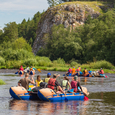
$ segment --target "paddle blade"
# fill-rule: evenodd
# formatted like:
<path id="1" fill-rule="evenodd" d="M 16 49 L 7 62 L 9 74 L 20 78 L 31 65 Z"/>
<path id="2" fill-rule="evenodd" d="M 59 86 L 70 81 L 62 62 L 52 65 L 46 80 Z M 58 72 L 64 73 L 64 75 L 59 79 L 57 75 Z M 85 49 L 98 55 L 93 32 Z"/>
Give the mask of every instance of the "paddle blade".
<path id="1" fill-rule="evenodd" d="M 14 74 L 18 74 L 18 70 L 17 72 Z"/>
<path id="2" fill-rule="evenodd" d="M 41 74 L 41 69 L 37 69 L 38 70 Z"/>
<path id="3" fill-rule="evenodd" d="M 90 100 L 89 99 L 89 98 L 85 96 L 84 97 L 84 101 Z"/>

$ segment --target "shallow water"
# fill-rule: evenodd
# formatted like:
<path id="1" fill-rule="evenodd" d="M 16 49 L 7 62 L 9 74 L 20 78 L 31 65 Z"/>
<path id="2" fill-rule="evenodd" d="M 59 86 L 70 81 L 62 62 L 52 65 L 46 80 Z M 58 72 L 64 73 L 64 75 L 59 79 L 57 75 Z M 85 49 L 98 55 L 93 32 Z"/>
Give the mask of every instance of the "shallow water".
<path id="1" fill-rule="evenodd" d="M 90 94 L 88 97 L 90 99 L 87 101 L 76 101 L 60 102 L 50 103 L 52 102 L 33 101 L 15 100 L 12 98 L 11 97 L 9 93 L 9 88 L 12 86 L 16 86 L 18 81 L 21 77 L 17 76 L 19 75 L 14 75 L 14 73 L 1 73 L 0 75 L 0 79 L 4 80 L 6 83 L 6 85 L 0 85 L 0 115 L 6 115 L 4 114 L 13 115 L 60 115 L 71 115 L 69 114 L 75 115 L 73 114 L 80 115 L 114 115 L 115 113 L 115 75 L 113 74 L 106 74 L 110 77 L 108 78 L 97 78 L 99 77 L 93 78 L 88 78 L 80 77 L 79 79 L 81 83 L 81 85 L 87 87 L 88 90 Z M 39 74 L 41 75 L 42 79 L 46 76 L 46 73 L 41 72 L 43 73 Z M 61 77 L 58 78 L 59 83 L 63 77 L 62 76 L 63 74 L 61 73 Z M 36 74 L 34 78 L 36 79 Z M 55 72 L 50 72 L 53 73 Z M 71 81 L 71 76 L 70 79 Z"/>

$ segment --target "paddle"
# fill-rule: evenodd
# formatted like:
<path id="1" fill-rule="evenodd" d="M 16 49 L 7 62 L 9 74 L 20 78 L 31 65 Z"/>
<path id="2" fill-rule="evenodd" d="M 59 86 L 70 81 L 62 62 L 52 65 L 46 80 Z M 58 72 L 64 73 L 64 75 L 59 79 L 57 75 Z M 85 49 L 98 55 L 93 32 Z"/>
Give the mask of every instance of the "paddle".
<path id="1" fill-rule="evenodd" d="M 41 74 L 41 69 L 37 69 L 38 70 Z"/>
<path id="2" fill-rule="evenodd" d="M 18 70 L 17 72 L 14 73 L 17 74 L 18 74 Z"/>

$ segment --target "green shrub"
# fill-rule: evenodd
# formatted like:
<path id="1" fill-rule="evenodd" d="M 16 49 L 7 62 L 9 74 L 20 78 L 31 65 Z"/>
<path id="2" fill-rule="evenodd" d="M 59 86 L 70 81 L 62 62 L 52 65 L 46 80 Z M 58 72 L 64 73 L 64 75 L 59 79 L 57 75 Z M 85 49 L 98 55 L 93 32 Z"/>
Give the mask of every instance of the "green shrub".
<path id="1" fill-rule="evenodd" d="M 2 85 L 7 84 L 2 80 L 0 78 L 0 85 Z"/>
<path id="2" fill-rule="evenodd" d="M 76 61 L 72 61 L 70 64 L 71 68 L 73 66 L 78 66 L 79 65 Z"/>
<path id="3" fill-rule="evenodd" d="M 37 60 L 33 58 L 25 60 L 23 62 L 24 67 L 25 66 L 37 66 L 38 64 Z"/>
<path id="4" fill-rule="evenodd" d="M 0 66 L 6 65 L 5 64 L 5 59 L 4 58 L 0 56 Z"/>
<path id="5" fill-rule="evenodd" d="M 102 68 L 107 69 L 114 69 L 115 68 L 111 63 L 104 60 L 99 61 L 90 63 L 90 67 L 93 69 L 98 69 Z"/>

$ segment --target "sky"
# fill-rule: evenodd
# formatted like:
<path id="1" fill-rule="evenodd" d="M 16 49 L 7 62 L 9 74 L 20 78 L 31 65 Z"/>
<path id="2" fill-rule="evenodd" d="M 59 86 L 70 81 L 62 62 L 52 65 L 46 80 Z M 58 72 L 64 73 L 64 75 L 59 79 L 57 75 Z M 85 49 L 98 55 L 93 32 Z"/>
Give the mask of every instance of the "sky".
<path id="1" fill-rule="evenodd" d="M 23 19 L 29 20 L 27 19 L 30 18 L 31 20 L 38 11 L 41 12 L 44 10 L 48 10 L 47 9 L 49 6 L 47 2 L 47 0 L 0 0 L 0 29 L 4 28 L 6 26 L 4 25 L 10 22 L 16 22 L 17 24 L 21 23 Z"/>

